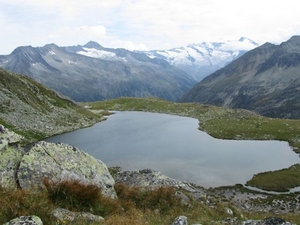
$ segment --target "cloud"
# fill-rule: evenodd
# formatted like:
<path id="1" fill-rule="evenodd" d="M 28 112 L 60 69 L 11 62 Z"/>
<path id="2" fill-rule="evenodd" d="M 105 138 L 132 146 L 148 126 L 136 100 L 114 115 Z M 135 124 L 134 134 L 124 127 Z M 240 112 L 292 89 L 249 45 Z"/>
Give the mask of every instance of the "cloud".
<path id="1" fill-rule="evenodd" d="M 145 45 L 141 43 L 134 43 L 130 41 L 118 40 L 116 40 L 109 43 L 110 48 L 111 47 L 116 46 L 120 46 L 117 48 L 124 48 L 132 51 L 133 50 L 145 50 L 145 51 L 149 50 L 146 45 Z"/>
<path id="2" fill-rule="evenodd" d="M 92 40 L 96 41 L 102 38 L 105 38 L 106 33 L 106 29 L 104 25 L 89 26 L 83 25 L 85 26 L 75 27 L 63 27 L 47 35 L 49 41 L 54 43 L 66 45 L 67 44 L 82 44 Z"/>
<path id="3" fill-rule="evenodd" d="M 174 0 L 170 2 L 158 0 L 112 0 L 108 1 L 90 0 L 53 0 L 49 1 L 31 0 L 0 0 L 0 25 L 6 34 L 1 34 L 3 42 L 1 49 L 13 48 L 21 44 L 42 45 L 50 42 L 66 45 L 81 44 L 89 40 L 94 40 L 107 47 L 114 47 L 158 49 L 177 47 L 194 43 L 199 43 L 205 41 L 217 41 L 236 40 L 243 36 L 258 42 L 280 42 L 286 40 L 291 36 L 300 33 L 300 15 L 297 11 L 300 7 L 300 2 L 292 0 L 286 0 L 284 4 L 280 0 L 268 1 L 254 0 L 250 1 L 230 0 L 225 1 L 215 0 Z"/>

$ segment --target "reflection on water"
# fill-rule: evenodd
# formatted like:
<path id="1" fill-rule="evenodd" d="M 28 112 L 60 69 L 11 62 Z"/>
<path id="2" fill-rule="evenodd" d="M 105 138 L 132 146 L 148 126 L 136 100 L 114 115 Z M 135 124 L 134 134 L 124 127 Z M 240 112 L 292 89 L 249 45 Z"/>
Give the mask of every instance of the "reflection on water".
<path id="1" fill-rule="evenodd" d="M 214 187 L 239 183 L 244 184 L 247 180 L 251 179 L 253 174 L 261 172 L 286 168 L 294 164 L 299 163 L 299 157 L 292 151 L 287 142 L 273 141 L 251 141 L 221 140 L 213 138 L 204 132 L 198 131 L 198 120 L 190 118 L 163 114 L 140 112 L 118 112 L 114 115 L 110 116 L 108 120 L 97 124 L 92 127 L 87 128 L 64 134 L 47 139 L 45 141 L 69 143 L 85 151 L 104 162 L 109 166 L 120 166 L 124 170 L 135 170 L 149 168 L 159 171 L 173 178 L 195 183 L 204 187 Z"/>

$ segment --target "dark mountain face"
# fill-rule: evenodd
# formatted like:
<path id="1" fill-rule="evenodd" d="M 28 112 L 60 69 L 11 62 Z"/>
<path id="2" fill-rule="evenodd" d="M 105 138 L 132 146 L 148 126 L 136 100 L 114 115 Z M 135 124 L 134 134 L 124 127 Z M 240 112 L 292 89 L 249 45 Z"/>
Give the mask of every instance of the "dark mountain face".
<path id="1" fill-rule="evenodd" d="M 180 101 L 183 102 L 197 102 L 233 108 L 242 108 L 258 112 L 263 115 L 271 117 L 290 118 L 300 118 L 300 36 L 294 36 L 289 40 L 279 45 L 275 45 L 267 43 L 257 48 L 246 53 L 238 59 L 207 77 L 196 85 L 191 90 L 184 94 Z"/>
<path id="2" fill-rule="evenodd" d="M 142 97 L 157 97 L 166 99 L 172 101 L 176 101 L 185 92 L 191 88 L 196 82 L 193 78 L 189 77 L 185 72 L 172 66 L 164 60 L 158 59 L 151 59 L 146 54 L 135 52 L 131 52 L 124 49 L 110 49 L 104 48 L 96 42 L 90 42 L 83 46 L 58 47 L 52 43 L 43 47 L 34 48 L 30 46 L 26 47 L 19 47 L 9 55 L 5 56 L 0 56 L 0 67 L 26 75 L 76 101 L 92 101 L 116 98 L 121 96 Z M 100 57 L 92 57 L 86 54 L 95 51 Z"/>

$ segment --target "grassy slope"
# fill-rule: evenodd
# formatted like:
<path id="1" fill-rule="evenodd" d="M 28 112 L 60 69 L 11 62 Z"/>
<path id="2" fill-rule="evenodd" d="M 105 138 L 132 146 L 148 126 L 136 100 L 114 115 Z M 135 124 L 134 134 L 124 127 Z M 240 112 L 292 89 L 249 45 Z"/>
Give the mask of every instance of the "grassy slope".
<path id="1" fill-rule="evenodd" d="M 204 131 L 216 138 L 227 139 L 241 139 L 264 140 L 278 140 L 287 141 L 293 148 L 295 152 L 300 153 L 300 120 L 274 119 L 260 116 L 252 112 L 238 109 L 231 109 L 204 105 L 196 103 L 180 103 L 180 104 L 168 102 L 160 99 L 148 98 L 121 98 L 117 99 L 99 102 L 85 103 L 91 107 L 91 110 L 97 110 L 101 109 L 110 110 L 146 111 L 173 114 L 191 117 L 199 119 L 199 129 Z M 297 165 L 288 169 L 256 175 L 248 184 L 263 189 L 277 191 L 284 191 L 293 187 L 300 186 L 299 165 Z"/>

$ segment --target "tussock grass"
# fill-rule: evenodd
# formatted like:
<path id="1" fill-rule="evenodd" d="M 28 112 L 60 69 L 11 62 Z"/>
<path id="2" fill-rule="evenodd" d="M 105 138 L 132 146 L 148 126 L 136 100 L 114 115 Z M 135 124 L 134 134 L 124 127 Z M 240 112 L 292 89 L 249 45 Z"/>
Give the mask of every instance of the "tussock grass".
<path id="1" fill-rule="evenodd" d="M 53 221 L 53 219 L 50 212 L 54 209 L 55 205 L 48 199 L 46 194 L 42 192 L 28 191 L 21 190 L 17 189 L 13 189 L 13 190 L 0 187 L 0 224 L 4 224 L 4 223 L 17 217 L 28 215 L 35 215 L 43 219 L 46 225 L 49 224 L 54 224 L 52 223 L 47 223 L 47 221 Z"/>
<path id="2" fill-rule="evenodd" d="M 77 180 L 66 180 L 58 182 L 55 182 L 44 179 L 43 182 L 46 188 L 47 192 L 47 196 L 55 205 L 59 205 L 60 207 L 68 209 L 72 211 L 82 211 L 87 212 L 91 210 L 95 213 L 99 215 L 104 216 L 117 212 L 120 208 L 119 204 L 113 199 L 107 197 L 102 194 L 101 189 L 97 186 L 93 184 L 84 184 Z"/>

